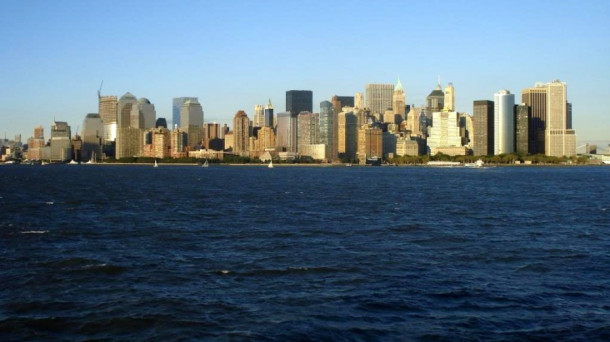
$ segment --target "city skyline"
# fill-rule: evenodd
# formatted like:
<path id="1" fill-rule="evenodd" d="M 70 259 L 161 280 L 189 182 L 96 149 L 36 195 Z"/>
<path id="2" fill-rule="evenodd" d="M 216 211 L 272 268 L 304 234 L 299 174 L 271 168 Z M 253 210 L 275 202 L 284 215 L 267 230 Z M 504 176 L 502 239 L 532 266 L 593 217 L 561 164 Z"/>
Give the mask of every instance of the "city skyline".
<path id="1" fill-rule="evenodd" d="M 285 91 L 293 89 L 313 90 L 313 112 L 320 112 L 319 104 L 336 94 L 353 96 L 370 83 L 394 84 L 399 76 L 406 94 L 407 104 L 424 105 L 428 94 L 436 87 L 438 75 L 444 88 L 451 81 L 455 88 L 455 110 L 472 114 L 474 100 L 492 100 L 497 90 L 508 89 L 519 101 L 522 90 L 540 82 L 548 83 L 557 78 L 569 84 L 568 99 L 573 105 L 573 125 L 579 142 L 609 140 L 610 122 L 606 108 L 596 99 L 604 97 L 604 80 L 610 79 L 610 63 L 605 57 L 610 45 L 605 33 L 610 31 L 610 26 L 606 21 L 610 6 L 604 2 L 529 3 L 519 2 L 513 7 L 514 15 L 499 16 L 505 5 L 482 2 L 410 4 L 389 1 L 379 4 L 363 2 L 294 4 L 237 2 L 233 3 L 145 3 L 141 2 L 93 4 L 68 1 L 55 4 L 34 1 L 26 3 L 10 2 L 1 4 L 2 45 L 10 47 L 0 57 L 4 69 L 0 89 L 0 133 L 10 139 L 19 134 L 26 140 L 36 126 L 42 125 L 47 132 L 54 119 L 68 122 L 75 133 L 87 114 L 98 110 L 96 93 L 103 79 L 102 95 L 121 96 L 127 92 L 149 99 L 157 111 L 157 117 L 172 118 L 172 98 L 198 96 L 207 122 L 231 123 L 236 111 L 243 110 L 252 119 L 256 104 L 266 104 L 270 98 L 279 113 L 284 107 Z M 347 18 L 367 18 L 366 24 L 341 25 L 339 19 L 331 20 L 337 10 Z M 308 25 L 294 25 L 290 13 L 309 17 Z M 252 21 L 251 12 L 274 18 L 267 21 Z M 145 14 L 126 21 L 142 8 L 146 8 Z"/>

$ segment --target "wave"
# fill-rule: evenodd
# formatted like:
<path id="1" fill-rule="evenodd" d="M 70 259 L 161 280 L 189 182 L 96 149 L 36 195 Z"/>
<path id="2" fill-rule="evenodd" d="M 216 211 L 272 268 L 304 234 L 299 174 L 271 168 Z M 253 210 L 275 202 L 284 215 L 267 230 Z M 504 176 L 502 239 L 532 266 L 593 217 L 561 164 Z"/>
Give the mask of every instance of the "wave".
<path id="1" fill-rule="evenodd" d="M 48 230 L 32 230 L 30 231 L 22 231 L 19 233 L 24 234 L 45 234 L 49 232 Z"/>

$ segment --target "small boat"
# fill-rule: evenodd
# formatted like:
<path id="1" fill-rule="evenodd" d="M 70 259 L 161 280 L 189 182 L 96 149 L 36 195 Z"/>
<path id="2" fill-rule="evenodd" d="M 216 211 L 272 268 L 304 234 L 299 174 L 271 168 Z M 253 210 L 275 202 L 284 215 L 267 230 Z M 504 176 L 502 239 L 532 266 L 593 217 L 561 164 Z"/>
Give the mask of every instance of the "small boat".
<path id="1" fill-rule="evenodd" d="M 206 159 L 202 166 L 202 167 L 207 168 L 209 166 L 208 161 L 207 159 Z"/>
<path id="2" fill-rule="evenodd" d="M 273 168 L 274 167 L 272 161 L 272 159 L 268 165 L 268 168 Z"/>
<path id="3" fill-rule="evenodd" d="M 95 161 L 95 152 L 93 152 L 91 158 L 84 164 L 93 164 L 97 163 Z"/>
<path id="4" fill-rule="evenodd" d="M 484 163 L 481 159 L 478 159 L 476 162 L 472 163 L 468 163 L 464 165 L 466 167 L 479 168 L 483 167 Z"/>
<path id="5" fill-rule="evenodd" d="M 73 159 L 68 163 L 71 165 L 75 165 L 80 164 L 78 162 Z"/>
<path id="6" fill-rule="evenodd" d="M 157 164 L 156 158 L 154 162 L 154 167 L 158 167 L 158 162 Z"/>

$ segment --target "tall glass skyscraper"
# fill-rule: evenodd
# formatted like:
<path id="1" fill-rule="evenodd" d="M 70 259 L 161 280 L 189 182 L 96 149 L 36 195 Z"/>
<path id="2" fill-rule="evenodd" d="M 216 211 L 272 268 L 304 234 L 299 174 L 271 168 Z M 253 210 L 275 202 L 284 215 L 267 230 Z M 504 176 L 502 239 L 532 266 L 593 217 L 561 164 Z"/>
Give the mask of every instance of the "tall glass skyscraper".
<path id="1" fill-rule="evenodd" d="M 514 152 L 514 103 L 514 94 L 512 94 L 507 90 L 501 90 L 494 95 L 494 153 L 495 155 Z"/>
<path id="2" fill-rule="evenodd" d="M 290 90 L 286 92 L 286 111 L 291 113 L 292 117 L 296 118 L 300 112 L 313 112 L 313 95 L 312 91 L 308 90 Z"/>
<path id="3" fill-rule="evenodd" d="M 321 101 L 320 104 L 319 127 L 319 143 L 326 145 L 326 154 L 327 158 L 331 158 L 332 147 L 333 141 L 333 116 L 332 103 L 329 101 Z"/>

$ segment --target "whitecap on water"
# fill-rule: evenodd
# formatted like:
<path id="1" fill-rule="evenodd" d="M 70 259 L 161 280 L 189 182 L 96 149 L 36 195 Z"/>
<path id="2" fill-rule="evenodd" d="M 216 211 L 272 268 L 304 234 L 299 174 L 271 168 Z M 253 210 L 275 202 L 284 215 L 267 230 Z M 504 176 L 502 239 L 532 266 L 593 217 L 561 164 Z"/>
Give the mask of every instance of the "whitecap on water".
<path id="1" fill-rule="evenodd" d="M 33 230 L 29 231 L 22 231 L 21 234 L 44 234 L 50 232 L 47 230 Z"/>
<path id="2" fill-rule="evenodd" d="M 52 205 L 55 203 L 52 201 L 48 201 L 46 202 L 44 203 L 48 205 Z"/>

